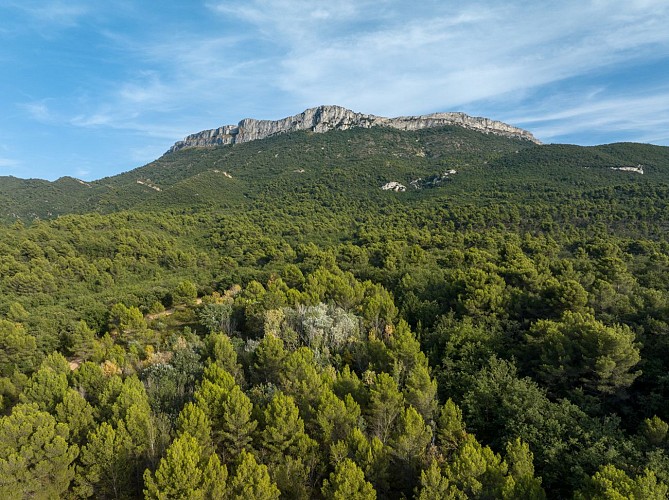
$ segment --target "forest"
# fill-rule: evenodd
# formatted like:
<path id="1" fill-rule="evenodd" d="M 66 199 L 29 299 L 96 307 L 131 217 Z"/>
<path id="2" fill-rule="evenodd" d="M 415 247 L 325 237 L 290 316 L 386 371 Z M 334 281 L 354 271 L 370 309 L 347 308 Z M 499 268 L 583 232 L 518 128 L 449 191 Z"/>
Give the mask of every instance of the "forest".
<path id="1" fill-rule="evenodd" d="M 597 146 L 543 145 L 447 127 L 413 132 L 372 129 L 316 134 L 296 133 L 232 147 L 184 150 L 133 171 L 85 185 L 65 178 L 54 183 L 14 180 L 0 195 L 0 498 L 470 499 L 665 499 L 669 494 L 669 148 L 635 144 Z M 384 182 L 427 178 L 451 168 L 458 172 L 442 184 L 402 193 L 381 191 Z M 644 174 L 615 170 L 643 164 Z"/>

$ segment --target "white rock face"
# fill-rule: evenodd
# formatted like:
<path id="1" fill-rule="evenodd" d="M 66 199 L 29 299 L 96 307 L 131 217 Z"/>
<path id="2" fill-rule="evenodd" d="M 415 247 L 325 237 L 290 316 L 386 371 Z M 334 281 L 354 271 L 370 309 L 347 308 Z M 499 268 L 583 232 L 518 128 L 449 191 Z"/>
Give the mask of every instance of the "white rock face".
<path id="1" fill-rule="evenodd" d="M 273 121 L 269 120 L 243 119 L 237 126 L 229 125 L 193 134 L 174 144 L 168 152 L 175 152 L 185 148 L 198 147 L 211 147 L 219 145 L 243 143 L 283 133 L 305 130 L 317 133 L 323 133 L 332 130 L 346 130 L 352 128 L 370 128 L 374 126 L 382 126 L 403 130 L 415 130 L 453 125 L 482 132 L 527 140 L 539 144 L 540 142 L 528 131 L 497 121 L 479 117 L 472 117 L 462 113 L 453 112 L 416 116 L 408 116 L 388 118 L 354 112 L 339 106 L 322 106 L 308 109 L 297 115 Z"/>
<path id="2" fill-rule="evenodd" d="M 638 164 L 635 168 L 635 166 L 615 167 L 611 167 L 612 170 L 625 171 L 631 172 L 638 173 L 643 175 L 644 171 L 643 170 L 643 165 Z"/>
<path id="3" fill-rule="evenodd" d="M 397 192 L 405 192 L 406 190 L 406 186 L 405 186 L 400 183 L 395 181 L 391 181 L 382 186 L 381 189 L 387 191 L 389 190 Z"/>

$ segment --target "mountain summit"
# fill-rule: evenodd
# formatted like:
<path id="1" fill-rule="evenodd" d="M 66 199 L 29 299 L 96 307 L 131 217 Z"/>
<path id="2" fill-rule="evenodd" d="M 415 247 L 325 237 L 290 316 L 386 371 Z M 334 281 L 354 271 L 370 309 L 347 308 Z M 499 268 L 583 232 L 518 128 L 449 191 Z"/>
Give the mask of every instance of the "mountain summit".
<path id="1" fill-rule="evenodd" d="M 530 132 L 502 122 L 480 117 L 472 117 L 460 112 L 437 113 L 426 115 L 389 118 L 355 112 L 339 106 L 324 105 L 314 108 L 310 108 L 299 114 L 278 120 L 259 120 L 248 118 L 241 121 L 236 125 L 227 125 L 214 129 L 202 131 L 188 136 L 182 141 L 175 143 L 167 153 L 172 153 L 185 148 L 200 147 L 211 147 L 219 145 L 242 143 L 261 139 L 278 134 L 304 130 L 319 133 L 327 132 L 331 130 L 346 130 L 352 128 L 368 128 L 379 126 L 403 130 L 415 130 L 453 125 L 486 133 L 527 140 L 539 144 L 540 143 Z"/>

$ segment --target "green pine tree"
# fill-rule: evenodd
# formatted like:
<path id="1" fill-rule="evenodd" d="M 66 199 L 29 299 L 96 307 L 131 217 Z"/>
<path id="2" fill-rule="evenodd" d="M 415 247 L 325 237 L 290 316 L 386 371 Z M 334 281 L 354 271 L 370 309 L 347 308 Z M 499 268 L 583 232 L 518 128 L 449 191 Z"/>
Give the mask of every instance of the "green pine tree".
<path id="1" fill-rule="evenodd" d="M 329 479 L 324 480 L 322 490 L 323 497 L 328 500 L 376 500 L 376 492 L 371 484 L 365 480 L 364 472 L 350 459 L 345 459 L 337 465 L 335 471 L 330 474 Z"/>
<path id="2" fill-rule="evenodd" d="M 73 462 L 79 453 L 78 445 L 70 445 L 67 441 L 69 430 L 66 424 L 56 422 L 56 418 L 41 410 L 36 403 L 16 405 L 10 415 L 0 418 L 0 498 L 20 498 L 49 499 L 62 497 L 69 488 L 75 474 Z"/>

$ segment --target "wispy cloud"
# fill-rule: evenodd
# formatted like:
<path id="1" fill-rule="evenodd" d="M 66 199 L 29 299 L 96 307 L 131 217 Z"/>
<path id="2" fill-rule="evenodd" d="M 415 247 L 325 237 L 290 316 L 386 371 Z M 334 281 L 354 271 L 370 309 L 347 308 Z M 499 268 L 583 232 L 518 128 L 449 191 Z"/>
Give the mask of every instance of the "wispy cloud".
<path id="1" fill-rule="evenodd" d="M 41 100 L 39 101 L 30 102 L 26 103 L 22 103 L 18 105 L 19 108 L 27 112 L 28 117 L 33 120 L 40 122 L 45 123 L 53 121 L 54 117 L 47 104 L 47 100 Z"/>
<path id="2" fill-rule="evenodd" d="M 597 91 L 588 96 L 578 95 L 561 95 L 555 96 L 535 109 L 529 110 L 528 114 L 516 115 L 512 120 L 531 129 L 538 137 L 547 142 L 555 142 L 567 137 L 597 137 L 607 136 L 615 140 L 624 135 L 627 140 L 665 144 L 669 143 L 669 88 L 661 88 L 634 95 L 623 95 L 603 96 Z"/>
<path id="3" fill-rule="evenodd" d="M 307 0 L 211 0 L 186 6 L 169 2 L 161 12 L 143 20 L 152 7 L 124 0 L 105 6 L 80 0 L 46 2 L 9 0 L 0 4 L 0 13 L 12 11 L 23 34 L 53 34 L 63 45 L 48 44 L 12 57 L 18 64 L 30 60 L 24 54 L 55 53 L 77 74 L 66 85 L 67 75 L 35 90 L 17 107 L 28 124 L 41 123 L 58 141 L 66 129 L 73 144 L 79 144 L 77 133 L 107 145 L 109 135 L 126 138 L 131 159 L 142 163 L 189 133 L 250 117 L 276 119 L 318 104 L 338 104 L 359 111 L 389 116 L 458 110 L 524 125 L 545 141 L 596 131 L 668 144 L 669 95 L 655 66 L 669 61 L 669 3 L 665 0 L 568 0 L 549 2 L 475 0 L 471 2 L 376 0 L 340 0 L 332 3 Z M 645 67 L 654 81 L 649 83 L 634 75 L 633 68 Z M 95 161 L 76 160 L 84 170 L 94 171 Z M 77 42 L 80 35 L 91 45 L 82 48 Z"/>
<path id="4" fill-rule="evenodd" d="M 0 157 L 0 168 L 5 169 L 12 169 L 20 166 L 20 162 L 17 160 L 9 158 L 4 158 Z"/>
<path id="5" fill-rule="evenodd" d="M 82 18 L 93 11 L 93 4 L 74 0 L 62 1 L 54 1 L 46 2 L 38 0 L 22 0 L 20 1 L 5 1 L 0 7 L 12 9 L 20 12 L 29 17 L 33 23 L 33 28 L 42 28 L 46 26 L 57 28 L 70 27 L 76 26 Z"/>

